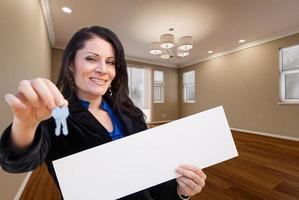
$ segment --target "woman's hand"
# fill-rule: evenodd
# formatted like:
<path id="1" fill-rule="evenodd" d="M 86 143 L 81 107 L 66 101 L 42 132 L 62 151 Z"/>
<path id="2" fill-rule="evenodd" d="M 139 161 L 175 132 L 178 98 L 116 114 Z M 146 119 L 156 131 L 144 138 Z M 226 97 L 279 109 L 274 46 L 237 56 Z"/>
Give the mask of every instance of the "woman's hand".
<path id="1" fill-rule="evenodd" d="M 205 181 L 207 176 L 205 174 L 201 169 L 195 166 L 189 165 L 180 165 L 176 170 L 176 172 L 183 176 L 177 177 L 178 188 L 177 189 L 179 194 L 183 196 L 192 196 L 200 192 L 205 185 Z"/>
<path id="2" fill-rule="evenodd" d="M 9 105 L 14 115 L 12 129 L 12 137 L 13 141 L 17 146 L 22 147 L 28 145 L 33 141 L 35 130 L 38 125 L 41 121 L 45 120 L 51 117 L 52 110 L 56 107 L 59 106 L 67 105 L 67 102 L 56 86 L 49 80 L 41 78 L 38 78 L 33 80 L 22 80 L 19 84 L 18 89 L 16 95 L 6 94 L 5 99 Z"/>

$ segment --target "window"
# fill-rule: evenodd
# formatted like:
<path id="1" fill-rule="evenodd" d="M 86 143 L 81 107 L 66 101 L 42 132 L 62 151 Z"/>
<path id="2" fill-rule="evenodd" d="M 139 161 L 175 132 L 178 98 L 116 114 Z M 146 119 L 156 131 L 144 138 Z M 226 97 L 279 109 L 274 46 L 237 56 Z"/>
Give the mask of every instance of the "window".
<path id="1" fill-rule="evenodd" d="M 156 71 L 155 69 L 154 74 L 154 103 L 164 103 L 164 72 L 162 71 Z"/>
<path id="2" fill-rule="evenodd" d="M 295 103 L 299 104 L 299 45 L 295 45 L 297 46 L 286 47 L 288 48 L 282 48 L 280 51 L 280 97 L 282 102 L 287 103 Z"/>
<path id="3" fill-rule="evenodd" d="M 141 68 L 128 67 L 128 71 L 129 87 L 129 95 L 132 100 L 137 107 L 142 108 L 144 107 L 144 99 L 142 98 L 144 95 L 144 70 Z"/>
<path id="4" fill-rule="evenodd" d="M 131 67 L 131 66 L 127 68 L 128 76 L 129 95 L 135 105 L 142 110 L 146 117 L 146 122 L 150 121 L 151 118 L 150 113 L 150 70 L 144 68 L 136 67 Z"/>
<path id="5" fill-rule="evenodd" d="M 195 71 L 191 71 L 183 73 L 183 96 L 184 102 L 189 103 L 194 103 L 195 101 Z"/>

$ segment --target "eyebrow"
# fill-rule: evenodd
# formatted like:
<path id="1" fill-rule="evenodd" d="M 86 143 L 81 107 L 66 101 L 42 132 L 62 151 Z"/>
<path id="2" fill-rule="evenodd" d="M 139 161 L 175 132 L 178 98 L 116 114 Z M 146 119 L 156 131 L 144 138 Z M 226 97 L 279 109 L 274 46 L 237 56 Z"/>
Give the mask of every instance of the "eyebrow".
<path id="1" fill-rule="evenodd" d="M 101 56 L 99 54 L 92 52 L 88 52 L 85 54 L 89 53 L 93 54 L 97 56 Z M 115 59 L 115 57 L 111 56 L 112 57 L 108 57 L 108 59 Z"/>

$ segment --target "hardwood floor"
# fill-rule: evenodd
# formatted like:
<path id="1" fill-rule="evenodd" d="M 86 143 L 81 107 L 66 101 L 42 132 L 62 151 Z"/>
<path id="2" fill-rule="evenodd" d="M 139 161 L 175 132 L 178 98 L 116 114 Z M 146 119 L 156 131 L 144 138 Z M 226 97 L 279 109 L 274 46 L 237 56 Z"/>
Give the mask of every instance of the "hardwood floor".
<path id="1" fill-rule="evenodd" d="M 60 200 L 61 198 L 60 193 L 54 182 L 47 169 L 46 165 L 43 164 L 35 170 L 33 171 L 27 184 L 20 198 L 20 200 Z"/>
<path id="2" fill-rule="evenodd" d="M 204 171 L 208 177 L 206 182 L 206 186 L 201 193 L 191 198 L 193 200 L 259 200 L 292 200 L 299 199 L 299 142 L 285 140 L 251 134 L 242 133 L 233 131 L 233 136 L 239 153 L 238 157 L 211 167 L 204 169 Z"/>
<path id="3" fill-rule="evenodd" d="M 206 186 L 201 193 L 191 198 L 193 200 L 292 200 L 299 199 L 299 142 L 285 140 L 245 133 L 242 133 L 233 131 L 233 135 L 239 154 L 237 158 L 209 167 L 204 170 L 208 177 L 206 182 Z M 37 200 L 41 199 L 46 200 L 54 200 L 60 198 L 58 191 L 47 171 L 46 167 L 42 166 L 33 172 L 20 199 L 23 200 Z"/>

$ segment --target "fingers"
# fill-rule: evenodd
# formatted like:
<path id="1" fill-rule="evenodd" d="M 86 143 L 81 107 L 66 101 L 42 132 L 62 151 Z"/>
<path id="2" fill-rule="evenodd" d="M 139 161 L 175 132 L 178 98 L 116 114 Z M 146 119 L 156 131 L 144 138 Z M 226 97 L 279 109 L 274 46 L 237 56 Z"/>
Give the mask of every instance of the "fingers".
<path id="1" fill-rule="evenodd" d="M 177 168 L 177 172 L 185 177 L 186 177 L 195 182 L 195 184 L 200 185 L 202 185 L 206 178 L 206 176 L 202 171 L 201 169 L 194 166 L 186 166 L 182 165 L 181 167 Z"/>
<path id="2" fill-rule="evenodd" d="M 177 190 L 178 188 L 178 193 L 184 196 L 192 196 L 190 195 L 192 192 L 192 190 L 182 181 L 178 179 L 177 180 L 178 186 Z"/>
<path id="3" fill-rule="evenodd" d="M 187 180 L 188 179 L 181 178 L 177 178 L 178 188 L 179 195 L 180 194 L 184 196 L 192 196 L 200 192 L 201 192 L 201 191 L 203 187 L 200 186 L 195 184 L 194 183 L 193 188 L 190 186 Z"/>
<path id="4" fill-rule="evenodd" d="M 181 168 L 177 168 L 177 172 L 182 175 L 189 178 L 189 179 L 195 181 L 193 182 L 198 183 L 198 181 L 201 177 L 193 171 L 187 169 Z"/>
<path id="5" fill-rule="evenodd" d="M 54 84 L 50 81 L 46 79 L 38 78 L 37 79 L 31 80 L 24 80 L 20 82 L 18 90 L 18 95 L 17 93 L 16 98 L 21 95 L 25 97 L 23 98 L 19 98 L 19 99 L 24 105 L 27 101 L 35 107 L 45 106 L 50 110 L 54 109 L 55 107 L 60 106 L 67 105 L 67 101 L 65 100 L 63 96 Z M 13 101 L 16 105 L 17 100 L 12 100 L 12 96 L 8 96 L 9 102 Z"/>
<path id="6" fill-rule="evenodd" d="M 63 96 L 56 86 L 50 81 L 49 80 L 45 80 L 45 82 L 54 98 L 55 102 L 57 106 L 61 107 L 65 105 L 68 105 L 67 99 L 66 101 Z"/>
<path id="7" fill-rule="evenodd" d="M 196 174 L 205 180 L 206 180 L 207 176 L 206 175 L 201 169 L 197 167 L 192 165 L 188 165 L 184 164 L 185 165 L 180 165 L 179 168 L 187 170 L 187 171 L 196 173 Z"/>
<path id="8" fill-rule="evenodd" d="M 26 107 L 26 106 L 20 99 L 15 96 L 11 94 L 6 94 L 5 96 L 5 100 L 9 105 L 11 109 L 15 114 L 17 110 L 21 109 L 25 109 Z"/>
<path id="9" fill-rule="evenodd" d="M 186 192 L 187 190 L 189 191 L 193 191 L 197 186 L 197 185 L 193 180 L 186 178 L 184 176 L 177 178 L 177 182 L 180 182 Z"/>
<path id="10" fill-rule="evenodd" d="M 22 80 L 19 85 L 18 92 L 24 95 L 25 99 L 29 101 L 34 107 L 38 107 L 40 103 L 39 101 L 39 97 L 37 93 L 36 93 L 31 85 L 30 81 L 26 80 Z"/>
<path id="11" fill-rule="evenodd" d="M 31 81 L 31 85 L 34 90 L 38 95 L 41 99 L 44 104 L 47 105 L 50 110 L 54 109 L 56 107 L 56 103 L 53 95 L 50 90 L 47 86 L 44 80 L 40 78 L 38 78 Z"/>
<path id="12" fill-rule="evenodd" d="M 200 192 L 205 185 L 206 176 L 203 171 L 199 168 L 195 166 L 189 165 L 180 165 L 176 170 L 181 176 L 177 178 L 177 180 L 179 187 L 178 189 L 183 193 L 179 193 L 183 195 L 190 196 L 195 195 L 195 194 Z"/>

